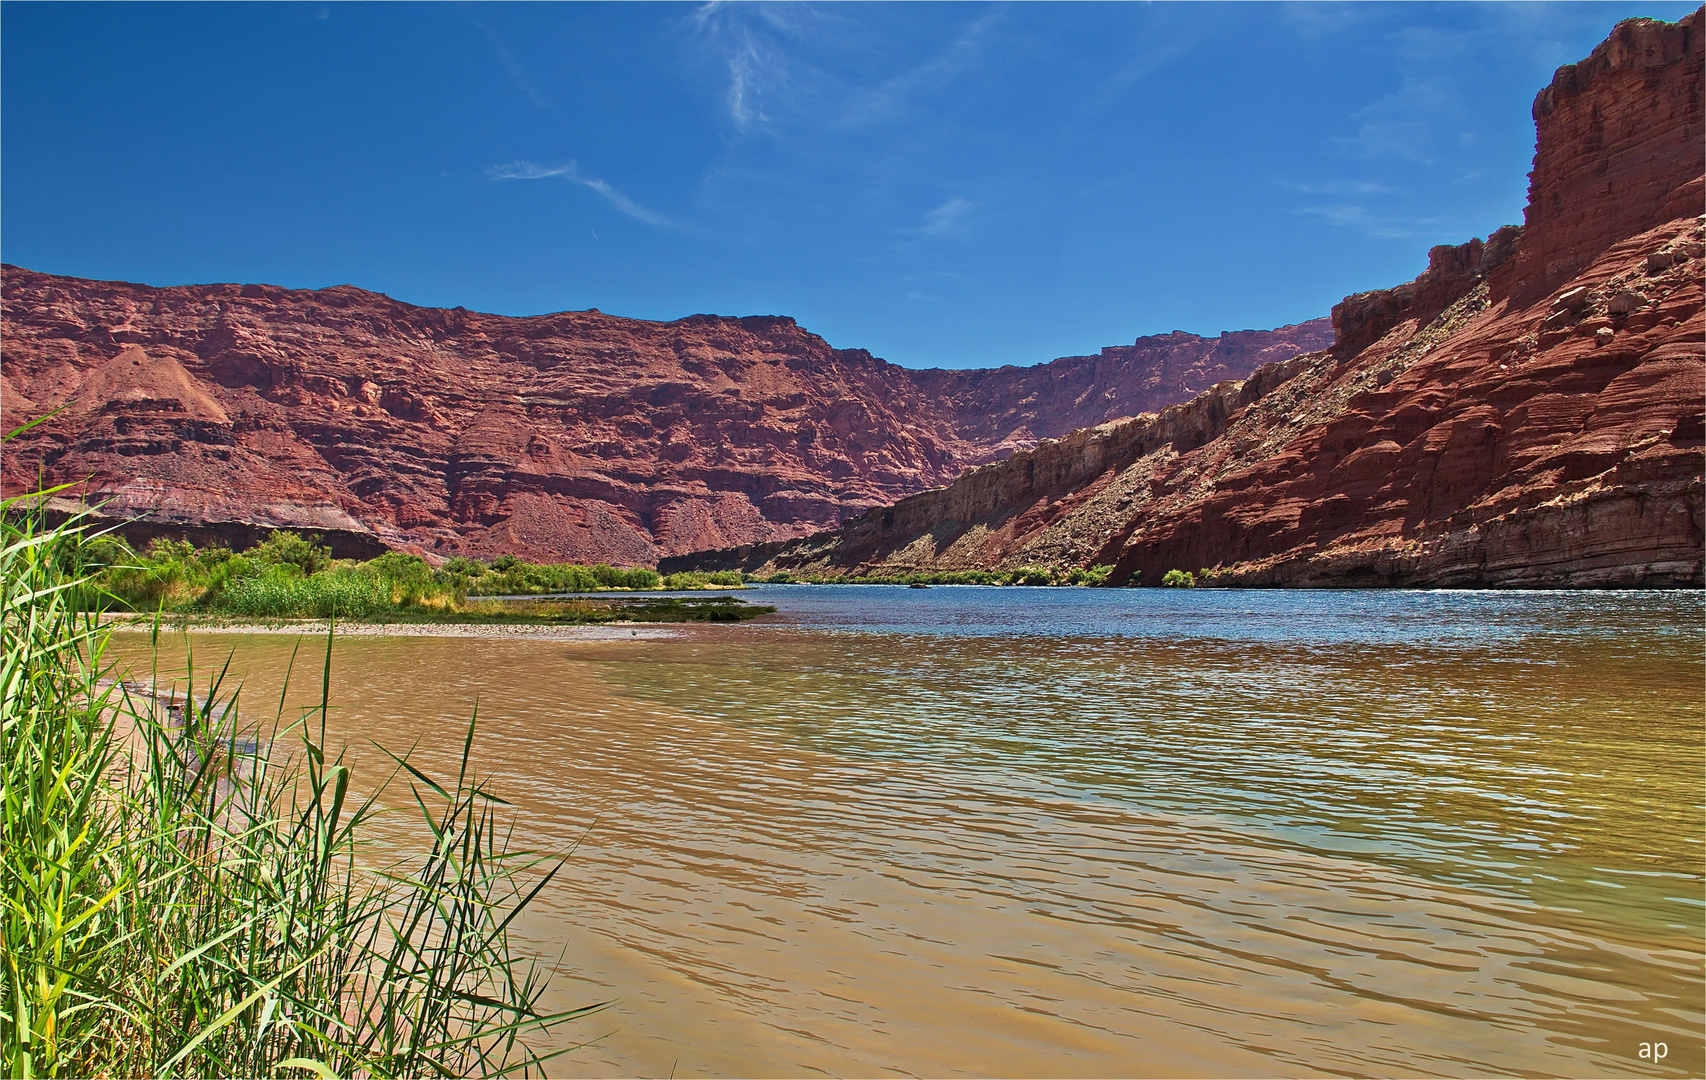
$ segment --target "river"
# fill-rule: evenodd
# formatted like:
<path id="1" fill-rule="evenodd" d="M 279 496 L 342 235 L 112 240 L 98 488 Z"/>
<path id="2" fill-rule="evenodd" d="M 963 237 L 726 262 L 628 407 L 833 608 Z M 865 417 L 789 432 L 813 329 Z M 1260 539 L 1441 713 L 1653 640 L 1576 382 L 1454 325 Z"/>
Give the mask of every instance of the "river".
<path id="1" fill-rule="evenodd" d="M 426 771 L 449 768 L 478 699 L 477 763 L 515 807 L 525 844 L 574 854 L 522 934 L 557 971 L 553 1003 L 617 1002 L 562 1036 L 590 1043 L 552 1064 L 553 1075 L 804 1076 L 1701 1075 L 1703 1056 L 1703 701 L 1706 606 L 1700 593 L 1317 592 L 769 586 L 744 595 L 782 610 L 752 625 L 689 627 L 613 641 L 348 636 L 333 648 L 332 724 L 376 772 L 367 738 L 414 753 Z M 294 637 L 200 632 L 162 639 L 163 670 L 230 660 L 248 714 L 273 711 Z M 317 701 L 323 642 L 305 641 L 290 698 Z M 117 650 L 140 663 L 147 639 L 124 632 Z M 1656 1066 L 1639 1055 L 1659 1042 L 1668 1056 Z"/>

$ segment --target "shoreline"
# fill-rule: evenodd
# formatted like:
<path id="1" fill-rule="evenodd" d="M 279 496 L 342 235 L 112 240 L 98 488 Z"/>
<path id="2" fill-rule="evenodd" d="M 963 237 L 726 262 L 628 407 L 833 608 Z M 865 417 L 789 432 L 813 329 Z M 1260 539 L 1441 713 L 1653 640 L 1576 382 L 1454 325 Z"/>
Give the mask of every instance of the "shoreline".
<path id="1" fill-rule="evenodd" d="M 542 625 L 487 623 L 338 623 L 336 636 L 371 637 L 433 637 L 598 642 L 669 639 L 680 635 L 675 623 L 614 623 L 583 625 Z M 161 632 L 186 633 L 190 632 L 314 636 L 326 636 L 332 627 L 327 619 L 314 620 L 223 623 L 160 621 Z M 103 620 L 103 628 L 115 633 L 152 633 L 153 621 Z"/>

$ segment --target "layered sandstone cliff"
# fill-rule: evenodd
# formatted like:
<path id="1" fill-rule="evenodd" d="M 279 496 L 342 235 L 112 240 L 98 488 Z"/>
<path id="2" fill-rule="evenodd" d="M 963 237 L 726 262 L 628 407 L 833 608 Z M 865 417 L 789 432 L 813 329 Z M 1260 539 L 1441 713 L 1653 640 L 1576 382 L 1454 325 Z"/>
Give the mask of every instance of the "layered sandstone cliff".
<path id="1" fill-rule="evenodd" d="M 1584 61 L 1559 68 L 1551 84 L 1539 92 L 1531 109 L 1538 135 L 1524 226 L 1524 243 L 1506 272 L 1491 283 L 1494 300 L 1511 297 L 1525 306 L 1558 289 L 1609 247 L 1665 221 L 1701 214 L 1704 194 L 1702 176 L 1702 20 L 1698 13 L 1672 24 L 1646 19 L 1626 19 Z"/>
<path id="2" fill-rule="evenodd" d="M 0 399 L 8 426 L 60 409 L 53 419 L 4 449 L 5 492 L 67 482 L 112 514 L 148 518 L 146 528 L 243 543 L 270 525 L 316 530 L 350 555 L 396 546 L 436 553 L 649 564 L 664 554 L 809 533 L 1075 428 L 1153 409 L 1272 360 L 1319 348 L 1331 337 L 1326 321 L 1204 338 L 1177 332 L 1031 368 L 916 372 L 828 344 L 787 318 L 694 316 L 663 324 L 580 311 L 524 318 L 415 307 L 348 286 L 306 292 L 251 284 L 162 288 L 60 277 L 4 267 Z"/>
<path id="3" fill-rule="evenodd" d="M 952 485 L 871 511 L 839 529 L 794 542 L 715 552 L 668 564 L 839 575 L 1112 563 L 1114 581 L 1158 582 L 1167 569 L 1209 569 L 1218 584 L 1645 586 L 1702 584 L 1702 472 L 1706 465 L 1706 322 L 1702 313 L 1702 11 L 1676 24 L 1627 20 L 1584 62 L 1563 68 L 1536 102 L 1537 149 L 1525 224 L 1455 247 L 1435 248 L 1421 277 L 1396 289 L 1350 297 L 1333 312 L 1333 348 L 1268 366 L 1243 382 L 1223 382 L 1184 405 L 1082 431 L 969 472 Z"/>

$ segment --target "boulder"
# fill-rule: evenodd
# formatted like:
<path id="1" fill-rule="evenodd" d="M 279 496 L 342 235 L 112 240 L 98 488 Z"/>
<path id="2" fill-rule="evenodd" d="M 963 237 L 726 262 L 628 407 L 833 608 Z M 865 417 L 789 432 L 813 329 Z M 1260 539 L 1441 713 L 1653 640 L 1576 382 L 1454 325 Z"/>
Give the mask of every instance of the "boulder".
<path id="1" fill-rule="evenodd" d="M 1607 301 L 1607 311 L 1614 316 L 1626 315 L 1647 305 L 1647 297 L 1643 294 L 1634 290 L 1625 289 L 1618 292 Z"/>

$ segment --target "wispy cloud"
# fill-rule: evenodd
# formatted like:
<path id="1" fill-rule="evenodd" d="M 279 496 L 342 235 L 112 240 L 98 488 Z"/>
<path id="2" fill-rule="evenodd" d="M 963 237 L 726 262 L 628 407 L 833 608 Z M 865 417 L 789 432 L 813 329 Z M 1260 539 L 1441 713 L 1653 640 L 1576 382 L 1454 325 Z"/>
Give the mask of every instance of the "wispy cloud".
<path id="1" fill-rule="evenodd" d="M 899 228 L 894 231 L 904 234 L 919 236 L 943 237 L 961 234 L 966 231 L 966 215 L 976 207 L 975 203 L 960 196 L 956 196 L 925 212 L 917 225 Z"/>
<path id="2" fill-rule="evenodd" d="M 1427 235 L 1442 222 L 1436 218 L 1407 220 L 1397 216 L 1379 213 L 1365 205 L 1357 203 L 1340 203 L 1295 209 L 1292 213 L 1302 216 L 1316 218 L 1330 225 L 1351 228 L 1378 239 L 1408 239 Z"/>
<path id="3" fill-rule="evenodd" d="M 1133 36 L 1127 48 L 1127 54 L 1112 70 L 1103 73 L 1094 89 L 1077 105 L 1077 123 L 1099 124 L 1107 110 L 1133 108 L 1132 95 L 1135 89 L 1183 61 L 1189 63 L 1216 47 L 1203 39 L 1209 22 L 1200 19 L 1197 23 L 1174 26 L 1164 33 Z"/>
<path id="4" fill-rule="evenodd" d="M 1335 181 L 1319 183 L 1293 182 L 1281 182 L 1282 187 L 1305 194 L 1316 195 L 1351 196 L 1381 195 L 1394 193 L 1396 189 L 1380 183 L 1361 181 Z"/>
<path id="5" fill-rule="evenodd" d="M 755 45 L 749 41 L 741 44 L 728 58 L 729 80 L 727 102 L 731 117 L 738 128 L 744 131 L 756 123 L 767 119 L 762 111 L 761 82 L 763 59 Z"/>
<path id="6" fill-rule="evenodd" d="M 941 92 L 979 62 L 985 50 L 985 43 L 990 31 L 1005 15 L 1000 9 L 993 9 L 967 26 L 939 53 L 922 63 L 885 81 L 855 102 L 844 117 L 844 123 L 857 124 L 886 120 L 907 109 L 915 98 L 922 94 Z"/>
<path id="7" fill-rule="evenodd" d="M 786 53 L 776 45 L 775 36 L 796 36 L 802 31 L 790 11 L 779 4 L 733 4 L 720 0 L 711 0 L 694 10 L 693 26 L 723 51 L 727 70 L 726 107 L 735 127 L 742 132 L 767 125 L 771 118 L 766 109 L 766 100 L 781 94 L 792 83 Z"/>
<path id="8" fill-rule="evenodd" d="M 604 180 L 583 174 L 574 161 L 558 166 L 540 166 L 524 160 L 518 160 L 507 164 L 490 166 L 486 173 L 492 180 L 535 180 L 561 178 L 588 188 L 605 198 L 619 211 L 646 224 L 662 228 L 678 228 L 674 221 L 639 204 Z"/>
<path id="9" fill-rule="evenodd" d="M 1278 181 L 1278 186 L 1308 196 L 1325 197 L 1331 201 L 1293 208 L 1290 212 L 1299 216 L 1315 218 L 1329 225 L 1353 229 L 1366 235 L 1382 239 L 1412 238 L 1425 233 L 1427 226 L 1438 222 L 1405 219 L 1400 215 L 1375 209 L 1382 203 L 1390 205 L 1395 195 L 1403 202 L 1403 192 L 1391 185 L 1361 180 L 1339 180 L 1335 181 L 1307 182 Z"/>
<path id="10" fill-rule="evenodd" d="M 1366 119 L 1353 136 L 1332 137 L 1334 145 L 1361 158 L 1391 158 L 1429 166 L 1435 163 L 1432 128 L 1428 120 L 1398 119 Z M 1360 118 L 1368 117 L 1386 106 L 1384 102 L 1358 114 Z"/>
<path id="11" fill-rule="evenodd" d="M 1295 3 L 1275 5 L 1273 9 L 1295 34 L 1306 40 L 1355 35 L 1368 22 L 1377 17 L 1377 10 L 1370 5 L 1348 2 L 1327 2 L 1323 3 Z"/>
<path id="12" fill-rule="evenodd" d="M 723 68 L 725 109 L 737 132 L 778 134 L 806 120 L 816 126 L 856 127 L 896 123 L 915 116 L 928 107 L 924 103 L 947 92 L 985 59 L 993 29 L 1009 16 L 997 7 L 957 26 L 951 38 L 922 59 L 902 63 L 896 58 L 912 56 L 916 41 L 895 41 L 885 19 L 868 17 L 853 6 L 709 1 L 694 9 L 691 27 L 709 46 Z"/>
<path id="13" fill-rule="evenodd" d="M 495 31 L 483 22 L 475 21 L 475 25 L 483 32 L 496 52 L 500 62 L 508 73 L 514 86 L 535 105 L 541 108 L 547 108 L 546 103 L 528 78 L 525 70 L 507 49 Z"/>
<path id="14" fill-rule="evenodd" d="M 1475 41 L 1485 30 L 1459 30 L 1426 25 L 1406 27 L 1389 35 L 1400 80 L 1396 90 L 1354 111 L 1349 118 L 1356 126 L 1355 133 L 1330 140 L 1341 149 L 1366 160 L 1382 158 L 1431 165 L 1452 155 L 1451 142 L 1463 145 L 1466 124 L 1474 124 L 1475 108 L 1463 95 L 1461 81 L 1453 75 L 1475 52 Z"/>

